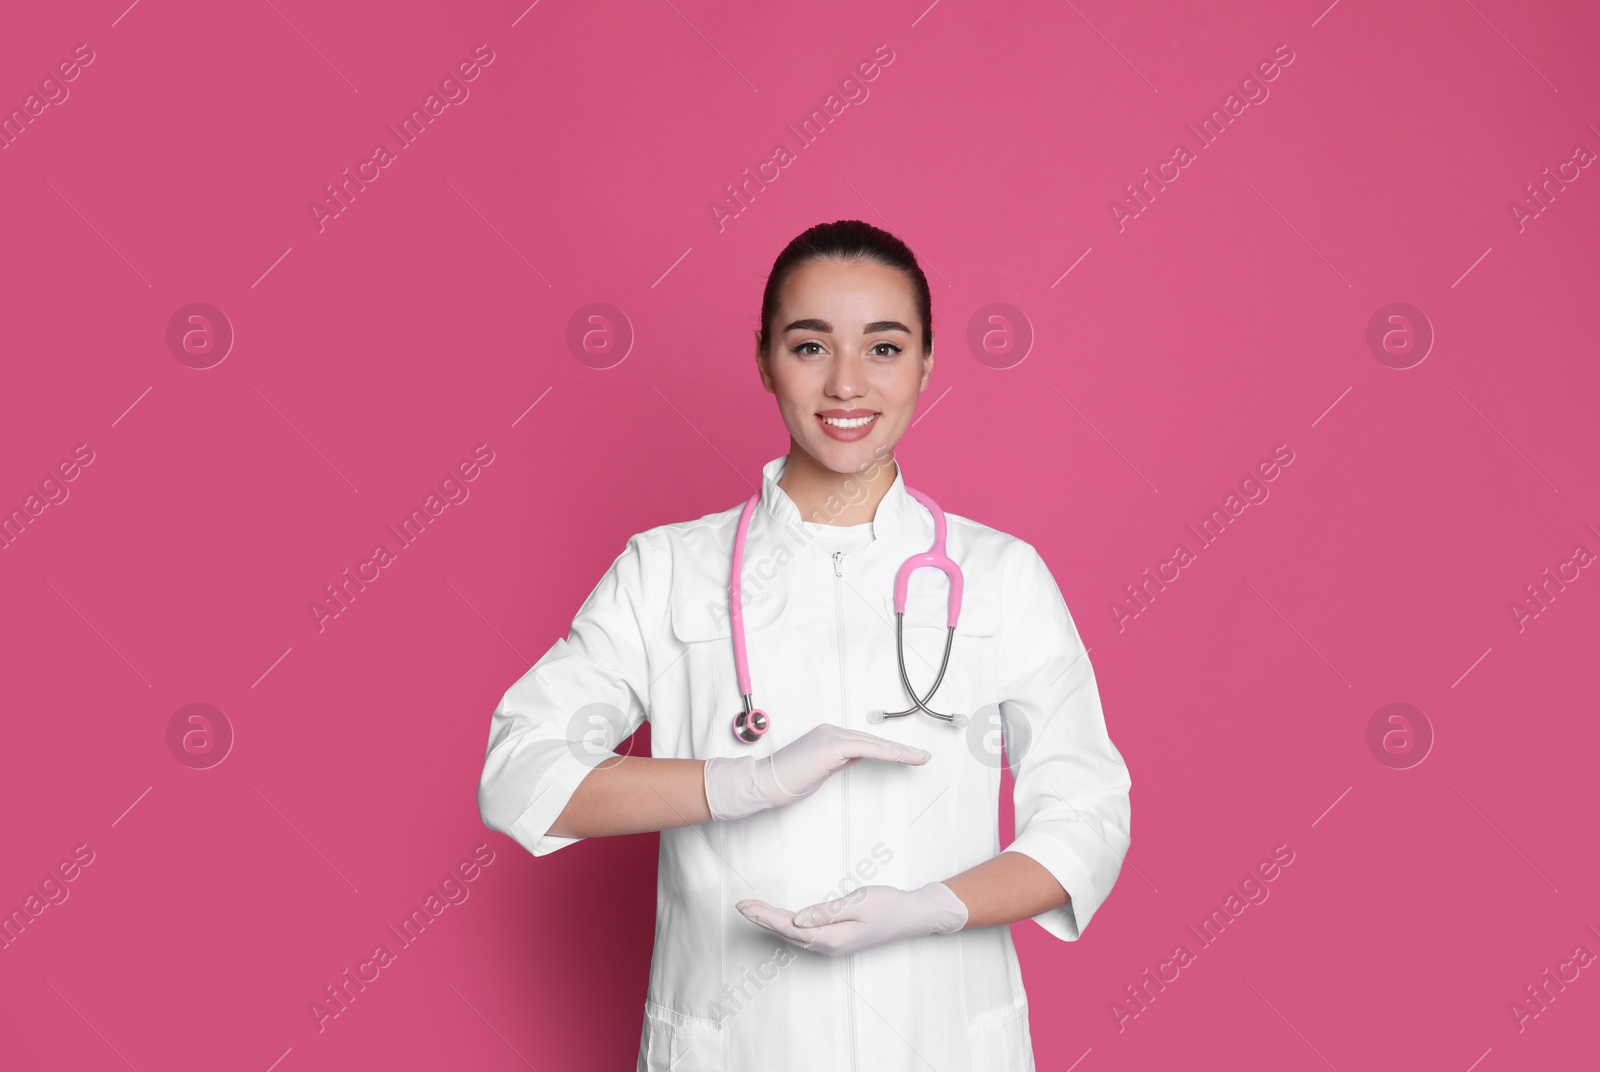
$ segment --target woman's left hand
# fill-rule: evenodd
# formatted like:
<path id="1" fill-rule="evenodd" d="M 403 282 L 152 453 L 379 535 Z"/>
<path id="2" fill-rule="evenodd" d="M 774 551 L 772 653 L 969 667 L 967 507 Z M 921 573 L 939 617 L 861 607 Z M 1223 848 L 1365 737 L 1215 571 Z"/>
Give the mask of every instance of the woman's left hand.
<path id="1" fill-rule="evenodd" d="M 777 908 L 761 900 L 749 899 L 737 902 L 736 907 L 747 919 L 776 933 L 804 949 L 836 957 L 904 937 L 953 932 L 962 929 L 969 918 L 966 906 L 943 882 L 934 881 L 912 892 L 886 885 L 865 885 L 842 897 L 804 907 L 796 913 Z"/>

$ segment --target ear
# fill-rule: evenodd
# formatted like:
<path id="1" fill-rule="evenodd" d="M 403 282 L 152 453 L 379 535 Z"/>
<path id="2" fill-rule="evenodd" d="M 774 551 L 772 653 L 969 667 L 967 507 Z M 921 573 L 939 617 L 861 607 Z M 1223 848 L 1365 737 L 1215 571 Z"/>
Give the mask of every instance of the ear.
<path id="1" fill-rule="evenodd" d="M 919 392 L 926 389 L 929 384 L 934 363 L 934 351 L 931 345 L 928 351 L 923 357 L 923 374 L 919 388 Z"/>
<path id="2" fill-rule="evenodd" d="M 757 340 L 755 351 L 755 361 L 765 390 L 770 394 L 775 394 L 775 386 L 772 380 L 769 364 L 765 354 L 760 345 L 759 332 L 756 332 Z"/>

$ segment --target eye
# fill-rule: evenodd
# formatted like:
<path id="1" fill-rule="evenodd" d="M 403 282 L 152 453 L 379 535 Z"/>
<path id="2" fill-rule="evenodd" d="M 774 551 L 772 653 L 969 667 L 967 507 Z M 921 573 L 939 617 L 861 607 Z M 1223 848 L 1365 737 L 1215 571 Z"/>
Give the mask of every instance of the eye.
<path id="1" fill-rule="evenodd" d="M 792 352 L 808 356 L 812 356 L 819 352 L 821 344 L 813 340 L 809 340 L 798 344 L 791 348 Z M 807 347 L 819 347 L 819 351 L 809 351 L 805 349 Z"/>
<path id="2" fill-rule="evenodd" d="M 902 348 L 891 342 L 883 341 L 876 344 L 871 348 L 871 352 L 876 356 L 883 357 L 892 357 L 903 351 Z M 891 352 L 885 353 L 879 352 L 879 347 L 888 347 Z"/>

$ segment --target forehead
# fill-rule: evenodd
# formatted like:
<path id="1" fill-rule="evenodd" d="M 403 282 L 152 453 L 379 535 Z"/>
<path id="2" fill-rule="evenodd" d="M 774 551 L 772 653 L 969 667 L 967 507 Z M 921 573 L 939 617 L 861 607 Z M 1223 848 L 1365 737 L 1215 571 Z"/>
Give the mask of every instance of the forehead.
<path id="1" fill-rule="evenodd" d="M 814 316 L 847 325 L 886 319 L 897 319 L 909 324 L 919 320 L 912 285 L 904 272 L 873 261 L 843 261 L 833 258 L 816 258 L 796 269 L 785 283 L 780 304 L 786 320 Z"/>

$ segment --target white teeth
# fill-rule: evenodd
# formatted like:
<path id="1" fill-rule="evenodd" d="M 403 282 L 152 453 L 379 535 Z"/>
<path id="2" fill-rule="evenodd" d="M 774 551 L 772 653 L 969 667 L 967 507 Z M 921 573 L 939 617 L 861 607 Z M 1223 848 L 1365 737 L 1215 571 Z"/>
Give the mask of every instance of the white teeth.
<path id="1" fill-rule="evenodd" d="M 867 417 L 853 418 L 837 418 L 825 416 L 821 418 L 824 422 L 832 426 L 844 429 L 852 429 L 864 426 L 872 422 L 876 418 L 875 414 Z"/>

